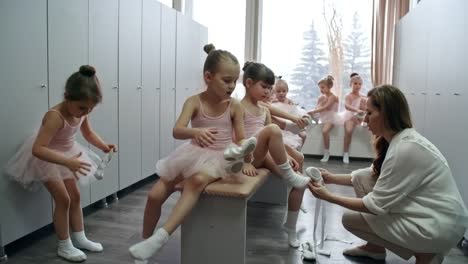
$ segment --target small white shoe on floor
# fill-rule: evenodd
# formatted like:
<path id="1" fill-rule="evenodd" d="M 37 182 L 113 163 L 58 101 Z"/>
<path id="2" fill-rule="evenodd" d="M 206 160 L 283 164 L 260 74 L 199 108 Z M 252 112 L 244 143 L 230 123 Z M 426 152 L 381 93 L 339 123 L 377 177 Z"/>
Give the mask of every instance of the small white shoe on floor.
<path id="1" fill-rule="evenodd" d="M 353 248 L 347 249 L 343 251 L 343 255 L 355 257 L 366 257 L 371 258 L 375 260 L 385 260 L 386 256 L 386 253 L 376 253 L 364 250 L 359 247 L 355 247 Z"/>

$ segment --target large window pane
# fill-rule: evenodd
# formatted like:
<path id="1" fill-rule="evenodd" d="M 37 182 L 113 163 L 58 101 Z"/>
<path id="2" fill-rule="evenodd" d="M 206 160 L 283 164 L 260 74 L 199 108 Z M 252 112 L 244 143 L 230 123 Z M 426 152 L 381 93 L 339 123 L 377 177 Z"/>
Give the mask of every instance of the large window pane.
<path id="1" fill-rule="evenodd" d="M 349 74 L 357 71 L 363 78 L 363 85 L 362 94 L 371 87 L 370 72 L 370 48 L 372 1 L 364 0 L 347 1 L 343 0 L 325 0 L 321 1 L 299 0 L 292 1 L 284 0 L 276 0 L 274 1 L 263 1 L 262 46 L 262 62 L 273 69 L 276 75 L 280 75 L 289 83 L 290 91 L 290 98 L 306 109 L 313 109 L 320 94 L 317 84 L 319 79 L 329 74 L 335 76 L 335 85 L 333 92 L 340 97 L 341 105 L 344 100 L 344 95 L 349 92 Z"/>
<path id="2" fill-rule="evenodd" d="M 245 24 L 246 4 L 245 0 L 193 0 L 193 19 L 208 28 L 208 43 L 214 44 L 217 49 L 221 49 L 229 51 L 237 57 L 242 68 L 244 61 L 245 31 Z M 240 82 L 236 88 L 235 95 L 240 96 L 239 93 L 244 89 Z"/>

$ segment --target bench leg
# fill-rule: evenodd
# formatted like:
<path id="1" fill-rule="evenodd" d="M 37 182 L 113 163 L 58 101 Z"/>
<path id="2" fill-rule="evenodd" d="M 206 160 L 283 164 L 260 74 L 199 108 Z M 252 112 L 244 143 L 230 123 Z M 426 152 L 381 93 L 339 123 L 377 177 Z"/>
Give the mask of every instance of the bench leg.
<path id="1" fill-rule="evenodd" d="M 289 196 L 287 185 L 280 177 L 271 174 L 264 183 L 257 191 L 252 197 L 249 201 L 254 202 L 267 203 L 277 205 L 286 205 L 288 201 L 288 194 Z"/>
<path id="2" fill-rule="evenodd" d="M 198 203 L 191 213 L 185 220 L 181 228 L 181 264 L 245 264 L 246 240 L 246 231 L 247 201 L 244 199 L 221 197 L 202 195 Z"/>

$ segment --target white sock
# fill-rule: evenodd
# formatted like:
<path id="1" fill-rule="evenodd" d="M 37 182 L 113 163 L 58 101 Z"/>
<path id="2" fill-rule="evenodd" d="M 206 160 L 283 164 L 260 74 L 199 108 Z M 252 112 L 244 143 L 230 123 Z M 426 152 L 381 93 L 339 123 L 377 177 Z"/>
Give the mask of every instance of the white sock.
<path id="1" fill-rule="evenodd" d="M 343 155 L 343 163 L 348 164 L 349 162 L 349 153 L 347 152 L 346 151 Z"/>
<path id="2" fill-rule="evenodd" d="M 99 243 L 93 242 L 89 240 L 88 239 L 85 234 L 83 230 L 78 232 L 72 232 L 71 235 L 72 240 L 74 244 L 78 248 L 90 251 L 97 252 L 102 252 L 103 248 L 101 244 Z"/>
<path id="3" fill-rule="evenodd" d="M 328 149 L 326 149 L 324 150 L 324 154 L 323 158 L 319 161 L 324 162 L 328 162 L 330 155 L 330 153 Z"/>
<path id="4" fill-rule="evenodd" d="M 289 184 L 294 187 L 299 188 L 306 188 L 308 183 L 309 183 L 310 179 L 309 177 L 305 177 L 298 174 L 293 170 L 289 163 L 289 161 L 288 161 L 283 164 L 278 165 L 279 168 L 281 172 L 281 174 L 287 182 Z"/>
<path id="5" fill-rule="evenodd" d="M 151 237 L 132 246 L 129 250 L 133 258 L 141 260 L 145 260 L 149 258 L 160 250 L 166 244 L 169 239 L 169 235 L 167 231 L 162 228 L 158 228 Z"/>
<path id="6" fill-rule="evenodd" d="M 57 255 L 69 261 L 74 262 L 81 262 L 87 259 L 87 258 L 86 254 L 79 249 L 75 247 L 74 246 L 70 238 L 68 238 L 64 240 L 58 240 L 58 244 Z"/>
<path id="7" fill-rule="evenodd" d="M 298 220 L 299 211 L 291 211 L 287 211 L 286 219 L 285 223 L 283 225 L 283 229 L 287 232 L 288 236 L 288 242 L 291 247 L 295 248 L 299 247 L 300 243 L 300 242 L 297 238 L 296 228 L 297 218 Z"/>

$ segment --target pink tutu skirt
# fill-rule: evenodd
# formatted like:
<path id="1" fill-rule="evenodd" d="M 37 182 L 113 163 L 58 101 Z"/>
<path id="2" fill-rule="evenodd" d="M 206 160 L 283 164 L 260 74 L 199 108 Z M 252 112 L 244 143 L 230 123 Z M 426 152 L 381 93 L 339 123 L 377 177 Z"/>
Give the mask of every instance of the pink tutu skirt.
<path id="1" fill-rule="evenodd" d="M 160 177 L 171 181 L 181 175 L 185 178 L 188 178 L 199 172 L 203 172 L 215 178 L 223 178 L 229 175 L 226 169 L 227 165 L 228 165 L 223 156 L 224 149 L 220 149 L 216 150 L 207 148 L 203 148 L 190 142 L 186 142 L 174 150 L 173 152 L 163 159 L 158 161 L 156 165 L 156 172 Z"/>
<path id="2" fill-rule="evenodd" d="M 283 139 L 283 143 L 288 146 L 294 149 L 299 150 L 302 145 L 302 139 L 300 136 L 289 131 L 282 130 Z"/>
<path id="3" fill-rule="evenodd" d="M 344 123 L 342 118 L 337 112 L 331 111 L 324 111 L 319 114 L 319 119 L 322 124 L 329 123 L 336 125 L 340 125 Z"/>
<path id="4" fill-rule="evenodd" d="M 11 159 L 7 163 L 5 167 L 5 173 L 12 179 L 18 182 L 26 189 L 33 191 L 38 189 L 42 182 L 46 182 L 50 180 L 55 180 L 74 179 L 74 173 L 66 167 L 61 165 L 42 160 L 32 155 L 32 147 L 37 135 L 35 134 L 27 139 Z M 95 153 L 75 141 L 71 148 L 63 149 L 50 148 L 53 149 L 66 157 L 71 157 L 75 156 L 81 152 L 82 153 L 79 159 L 90 164 L 91 164 L 90 171 L 86 176 L 84 176 L 78 173 L 78 177 L 88 177 L 96 172 L 97 164 L 100 159 Z"/>

